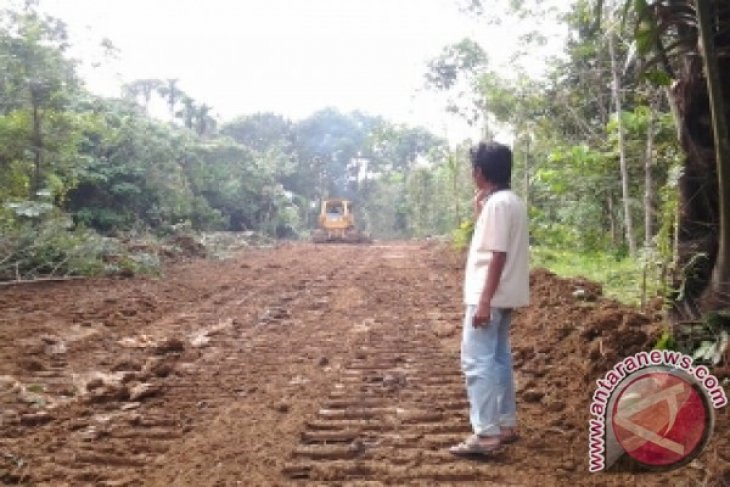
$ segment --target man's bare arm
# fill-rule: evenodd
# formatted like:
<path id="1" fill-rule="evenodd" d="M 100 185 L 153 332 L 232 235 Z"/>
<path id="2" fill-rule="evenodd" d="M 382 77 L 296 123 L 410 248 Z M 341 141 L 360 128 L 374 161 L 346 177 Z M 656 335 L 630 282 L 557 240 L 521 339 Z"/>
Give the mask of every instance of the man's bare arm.
<path id="1" fill-rule="evenodd" d="M 475 327 L 485 326 L 490 322 L 491 306 L 491 302 L 499 284 L 506 261 L 507 256 L 506 252 L 492 252 L 492 257 L 488 269 L 486 281 L 477 310 L 475 314 L 473 322 Z"/>

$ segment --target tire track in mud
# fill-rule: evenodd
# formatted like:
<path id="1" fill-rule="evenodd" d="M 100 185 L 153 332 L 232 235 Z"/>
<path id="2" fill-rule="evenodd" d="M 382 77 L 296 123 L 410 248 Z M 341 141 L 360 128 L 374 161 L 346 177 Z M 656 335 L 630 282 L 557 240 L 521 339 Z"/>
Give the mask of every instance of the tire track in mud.
<path id="1" fill-rule="evenodd" d="M 477 483 L 486 486 L 492 481 L 504 486 L 503 472 L 494 472 L 494 461 L 504 461 L 504 457 L 495 456 L 490 464 L 467 463 L 450 456 L 445 447 L 462 440 L 469 431 L 465 413 L 467 406 L 456 352 L 443 349 L 434 330 L 433 322 L 459 323 L 460 311 L 448 292 L 456 283 L 446 285 L 443 293 L 433 293 L 433 287 L 445 285 L 438 275 L 428 274 L 427 252 L 414 252 L 416 246 L 388 247 L 357 250 L 331 248 L 331 253 L 342 259 L 322 263 L 328 271 L 320 276 L 306 278 L 305 292 L 283 297 L 268 309 L 283 313 L 286 318 L 316 311 L 299 323 L 285 325 L 286 346 L 276 338 L 281 324 L 269 323 L 267 333 L 251 334 L 241 350 L 257 357 L 256 373 L 273 377 L 296 375 L 304 357 L 315 358 L 325 353 L 343 363 L 328 380 L 329 388 L 301 428 L 299 444 L 291 450 L 289 460 L 281 470 L 281 481 L 270 475 L 264 485 L 289 485 L 302 483 L 346 485 L 412 485 Z M 242 369 L 225 372 L 219 369 L 221 376 L 211 382 L 208 372 L 184 386 L 196 389 L 215 383 L 209 396 L 220 401 L 215 410 L 219 416 L 224 409 L 220 395 L 227 373 L 240 374 Z M 207 481 L 204 485 L 258 485 L 254 480 L 239 481 Z M 190 478 L 166 476 L 167 484 L 195 485 Z M 351 287 L 359 282 L 371 284 L 367 289 Z M 190 399 L 198 396 L 189 392 L 179 395 Z M 333 298 L 326 303 L 320 301 L 327 295 Z M 157 476 L 154 485 L 165 485 Z M 234 363 L 244 363 L 244 359 L 233 359 Z M 324 324 L 316 316 L 327 317 Z M 205 370 L 215 370 L 211 363 Z"/>
<path id="2" fill-rule="evenodd" d="M 256 429 L 250 419 L 237 417 L 252 413 L 273 428 L 281 428 L 270 417 L 271 401 L 278 396 L 284 400 L 272 404 L 278 415 L 290 414 L 290 423 L 299 428 L 301 420 L 289 410 L 311 409 L 332 375 L 341 368 L 341 361 L 351 354 L 353 336 L 360 337 L 361 331 L 350 333 L 352 328 L 362 327 L 363 311 L 367 317 L 368 290 L 362 288 L 362 277 L 380 257 L 379 248 L 327 245 L 303 248 L 309 255 L 303 255 L 308 261 L 306 267 L 299 267 L 290 282 L 292 291 L 274 293 L 276 298 L 260 308 L 256 325 L 242 334 L 234 354 L 227 357 L 236 368 L 216 365 L 214 356 L 194 382 L 179 385 L 192 390 L 208 390 L 210 399 L 219 401 L 209 421 L 214 425 L 222 421 L 245 437 L 263 433 L 270 438 L 272 432 Z M 281 485 L 277 469 L 273 468 L 262 477 L 253 480 L 247 466 L 240 458 L 246 447 L 232 448 L 223 440 L 222 452 L 213 458 L 231 457 L 239 464 L 227 478 L 220 472 L 204 477 L 196 467 L 173 472 L 166 468 L 152 474 L 148 485 Z M 195 458 L 211 455 L 196 448 L 208 449 L 229 432 L 214 431 L 178 446 L 173 454 L 177 465 L 192 451 Z M 242 393 L 246 403 L 227 402 L 221 399 L 221 392 L 235 380 L 248 384 Z M 272 456 L 257 454 L 255 469 L 266 470 L 260 463 L 270 463 Z M 199 392 L 180 395 L 188 400 L 198 396 Z M 223 346 L 229 341 L 222 336 L 214 339 Z M 271 453 L 279 457 L 282 452 L 275 447 Z"/>
<path id="3" fill-rule="evenodd" d="M 446 450 L 447 446 L 459 441 L 469 432 L 462 413 L 466 407 L 462 382 L 457 367 L 458 357 L 452 353 L 447 353 L 424 332 L 398 328 L 387 330 L 371 330 L 361 342 L 360 351 L 348 365 L 315 416 L 308 421 L 299 446 L 292 453 L 293 460 L 282 472 L 291 479 L 336 482 L 369 481 L 368 485 L 456 481 L 485 481 L 490 477 L 471 465 L 455 461 Z"/>
<path id="4" fill-rule="evenodd" d="M 34 384 L 33 389 L 54 390 L 72 387 L 77 375 L 66 359 L 67 349 L 57 355 L 52 369 L 25 374 L 19 382 L 7 384 L 0 397 L 3 413 L 1 448 L 8 468 L 1 469 L 0 482 L 10 484 L 32 482 L 36 485 L 93 485 L 108 486 L 147 485 L 146 473 L 163 465 L 167 450 L 213 417 L 228 403 L 246 399 L 257 391 L 249 379 L 269 373 L 280 374 L 285 349 L 293 349 L 316 356 L 322 343 L 337 343 L 335 333 L 324 330 L 315 335 L 317 345 L 313 350 L 308 339 L 282 347 L 275 335 L 298 325 L 290 318 L 288 309 L 302 301 L 315 308 L 322 307 L 310 296 L 326 294 L 336 273 L 344 271 L 315 248 L 297 248 L 289 259 L 268 264 L 237 286 L 230 278 L 220 292 L 191 307 L 163 316 L 135 334 L 111 342 L 109 337 L 97 333 L 84 338 L 85 366 L 104 373 L 87 376 L 82 397 L 70 395 L 56 407 L 44 408 L 39 394 L 35 404 L 19 405 L 16 396 L 18 384 Z M 296 277 L 288 277 L 294 264 L 300 267 Z M 45 343 L 47 352 L 60 342 Z"/>
<path id="5" fill-rule="evenodd" d="M 367 273 L 381 276 L 379 288 L 371 290 L 373 301 L 378 303 L 359 330 L 360 336 L 354 341 L 349 359 L 316 413 L 306 421 L 306 426 L 282 473 L 291 483 L 319 485 L 405 485 L 454 484 L 504 485 L 505 478 L 494 470 L 494 463 L 504 459 L 497 453 L 489 464 L 468 462 L 454 458 L 446 448 L 462 440 L 470 431 L 465 415 L 467 405 L 457 352 L 446 350 L 440 342 L 433 325 L 434 309 L 441 320 L 457 323 L 460 317 L 449 294 L 454 285 L 444 287 L 436 276 L 433 282 L 423 282 L 425 264 L 417 260 L 428 254 L 390 248 L 381 256 L 383 260 Z M 403 288 L 418 289 L 426 286 L 442 286 L 441 303 L 420 301 L 427 293 L 419 292 L 409 296 L 404 295 Z M 428 317 L 422 314 L 424 310 L 431 310 Z"/>
<path id="6" fill-rule="evenodd" d="M 463 439 L 470 431 L 466 416 L 467 406 L 457 351 L 445 348 L 439 339 L 438 325 L 447 324 L 447 334 L 456 333 L 461 317 L 458 283 L 446 281 L 433 269 L 438 259 L 419 245 L 389 246 L 352 252 L 360 257 L 344 272 L 331 273 L 332 287 L 339 296 L 345 285 L 361 282 L 371 284 L 356 303 L 345 303 L 341 314 L 330 307 L 325 311 L 332 321 L 347 320 L 323 340 L 312 321 L 306 326 L 312 331 L 301 344 L 320 353 L 333 345 L 333 335 L 343 364 L 329 381 L 329 388 L 301 428 L 299 444 L 291 450 L 289 459 L 281 470 L 283 481 L 269 479 L 272 484 L 395 485 L 464 484 L 505 485 L 509 467 L 495 473 L 495 464 L 505 461 L 502 455 L 494 455 L 488 464 L 468 462 L 454 458 L 447 451 L 447 447 Z"/>

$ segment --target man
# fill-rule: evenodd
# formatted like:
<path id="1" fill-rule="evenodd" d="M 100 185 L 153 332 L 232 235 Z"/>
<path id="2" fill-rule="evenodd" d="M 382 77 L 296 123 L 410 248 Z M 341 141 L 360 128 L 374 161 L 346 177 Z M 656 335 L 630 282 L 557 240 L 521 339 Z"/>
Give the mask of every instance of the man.
<path id="1" fill-rule="evenodd" d="M 495 143 L 481 143 L 471 150 L 472 174 L 477 190 L 475 201 L 476 222 L 466 265 L 464 296 L 466 308 L 461 349 L 461 360 L 470 408 L 470 420 L 474 435 L 449 450 L 457 455 L 485 454 L 517 439 L 515 395 L 509 334 L 512 309 L 529 304 L 529 260 L 527 211 L 523 202 L 510 189 L 512 154 L 508 147 Z"/>

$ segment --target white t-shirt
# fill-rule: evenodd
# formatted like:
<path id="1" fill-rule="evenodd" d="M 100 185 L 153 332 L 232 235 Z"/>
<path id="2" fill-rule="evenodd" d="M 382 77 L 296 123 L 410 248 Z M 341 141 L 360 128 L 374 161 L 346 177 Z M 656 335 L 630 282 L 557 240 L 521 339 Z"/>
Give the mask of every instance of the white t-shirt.
<path id="1" fill-rule="evenodd" d="M 506 260 L 500 280 L 490 305 L 496 308 L 514 308 L 529 305 L 529 241 L 527 211 L 525 205 L 517 195 L 510 190 L 502 190 L 494 193 L 487 199 L 476 222 L 468 256 L 465 275 L 464 302 L 468 305 L 478 305 L 484 288 L 493 251 L 506 252 Z"/>

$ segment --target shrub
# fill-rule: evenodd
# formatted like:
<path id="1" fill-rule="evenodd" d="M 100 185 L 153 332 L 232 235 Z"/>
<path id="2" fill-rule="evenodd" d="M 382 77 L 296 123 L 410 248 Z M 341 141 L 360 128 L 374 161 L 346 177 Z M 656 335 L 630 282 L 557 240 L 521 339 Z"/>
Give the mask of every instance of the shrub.
<path id="1" fill-rule="evenodd" d="M 456 249 L 461 250 L 467 248 L 470 244 L 471 240 L 474 230 L 474 222 L 470 220 L 464 220 L 458 228 L 453 231 L 452 237 L 453 243 Z"/>
<path id="2" fill-rule="evenodd" d="M 6 205 L 5 210 L 0 218 L 0 280 L 23 280 L 41 277 L 109 274 L 122 273 L 156 272 L 159 266 L 159 260 L 154 256 L 131 255 L 117 240 L 101 236 L 92 230 L 81 227 L 74 228 L 72 220 L 68 216 L 42 203 L 24 202 Z"/>

